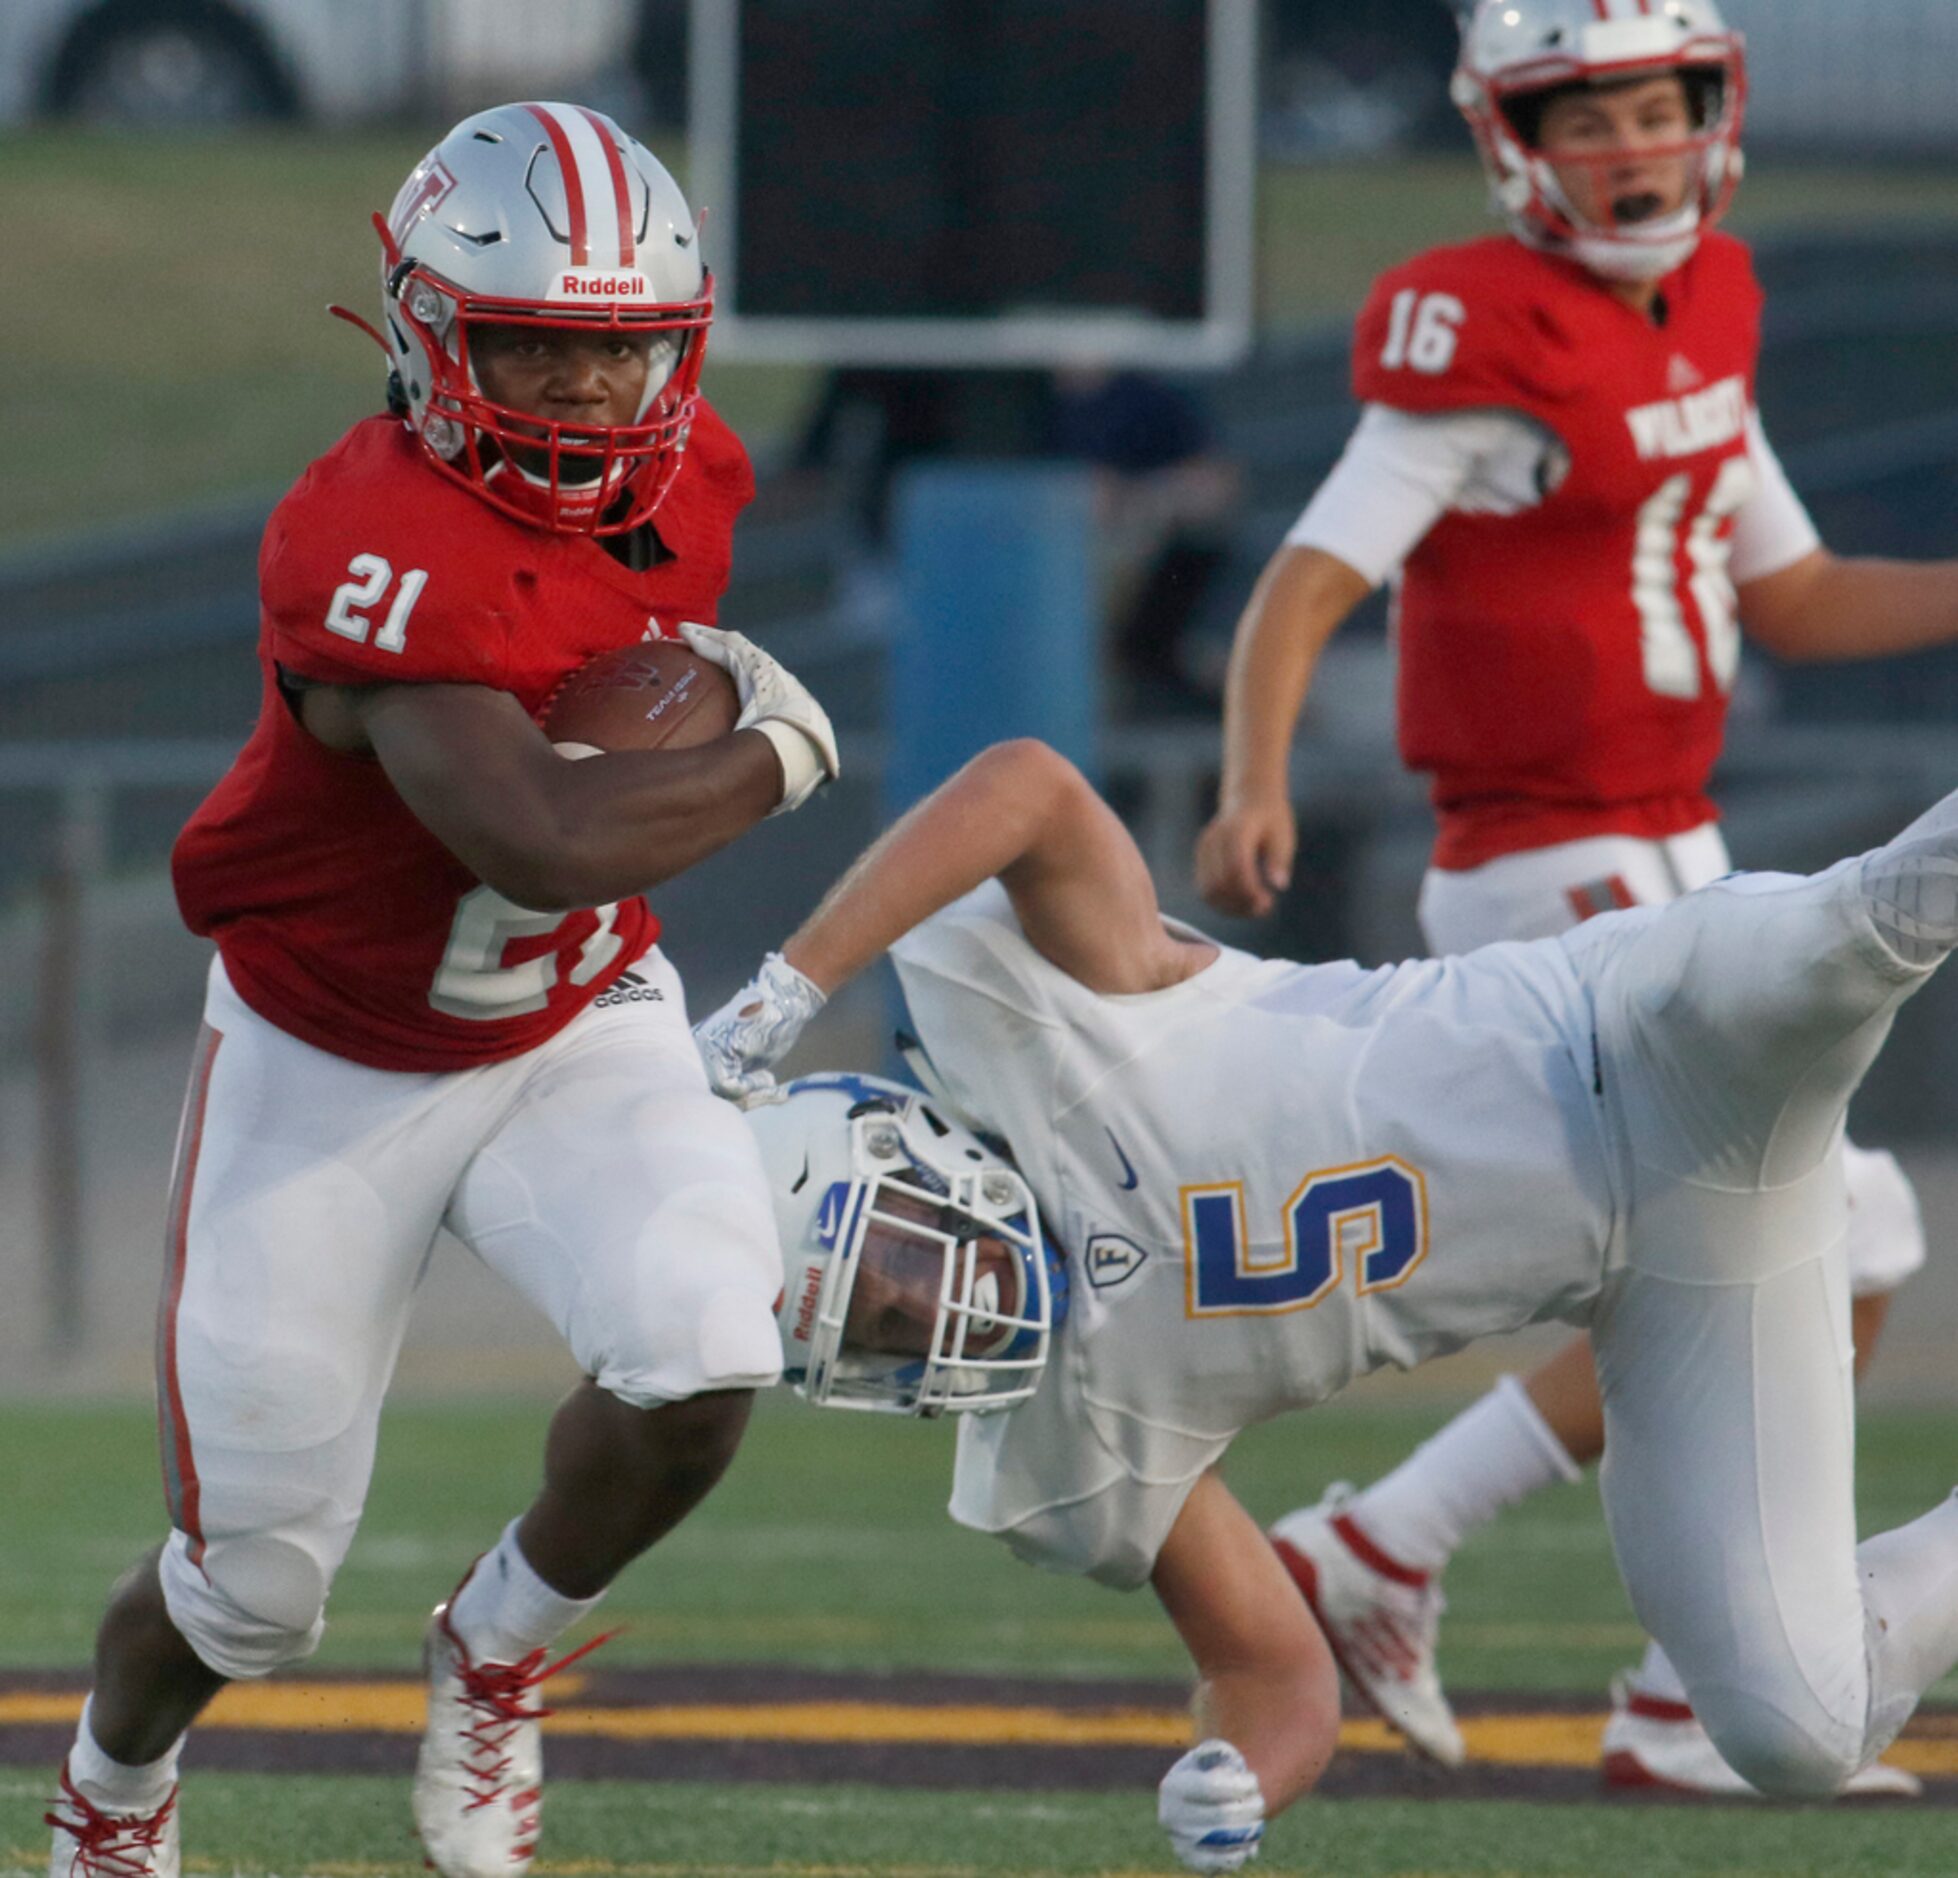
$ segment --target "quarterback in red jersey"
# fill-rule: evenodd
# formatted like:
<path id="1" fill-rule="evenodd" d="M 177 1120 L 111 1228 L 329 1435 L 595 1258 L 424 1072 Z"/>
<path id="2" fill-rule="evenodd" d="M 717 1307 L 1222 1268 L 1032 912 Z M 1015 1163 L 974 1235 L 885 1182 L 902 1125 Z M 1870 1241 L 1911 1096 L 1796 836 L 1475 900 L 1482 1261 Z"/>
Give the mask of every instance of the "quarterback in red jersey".
<path id="1" fill-rule="evenodd" d="M 538 1713 L 548 1646 L 715 1484 L 741 1437 L 754 1389 L 777 1379 L 780 1260 L 765 1181 L 747 1129 L 708 1091 L 645 890 L 810 795 L 838 766 L 822 707 L 764 651 L 713 625 L 751 475 L 743 449 L 697 392 L 713 297 L 690 210 L 662 166 L 606 116 L 563 104 L 522 104 L 466 119 L 413 171 L 380 229 L 390 414 L 365 420 L 307 470 L 270 519 L 261 555 L 263 703 L 253 738 L 179 839 L 174 876 L 186 921 L 217 946 L 171 1201 L 157 1379 L 171 1536 L 119 1584 L 99 1636 L 96 1685 L 60 1780 L 53 1870 L 173 1878 L 179 1870 L 176 1765 L 184 1731 L 219 1687 L 305 1658 L 363 1506 L 382 1399 L 434 1234 L 444 1226 L 551 1319 L 585 1374 L 550 1425 L 541 1494 L 470 1569 L 428 1630 L 429 1715 L 415 1781 L 414 1816 L 432 1867 L 451 1878 L 527 1871 L 539 1833 Z M 558 682 L 595 653 L 676 634 L 731 673 L 743 706 L 734 734 L 702 746 L 565 760 L 535 722 Z M 603 997 L 633 967 L 634 997 Z"/>
<path id="2" fill-rule="evenodd" d="M 1320 650 L 1362 596 L 1393 580 L 1400 751 L 1431 783 L 1439 830 L 1418 910 L 1435 953 L 1549 934 L 1609 908 L 1664 901 L 1729 871 L 1708 787 L 1745 632 L 1782 657 L 1833 659 L 1897 652 L 1958 638 L 1958 563 L 1910 565 L 1832 556 L 1781 471 L 1754 407 L 1761 296 L 1744 246 L 1714 228 L 1740 175 L 1743 51 L 1710 0 L 1483 0 L 1467 21 L 1453 92 L 1472 128 L 1508 233 L 1423 254 L 1381 278 L 1358 320 L 1353 376 L 1363 415 L 1344 455 L 1264 572 L 1239 625 L 1227 691 L 1221 804 L 1197 849 L 1199 886 L 1222 911 L 1262 915 L 1288 883 L 1297 834 L 1287 778 L 1290 741 Z M 1604 1426 L 1588 1349 L 1581 1343 L 1476 1405 L 1399 1470 L 1355 1498 L 1292 1514 L 1276 1531 L 1313 1580 L 1328 1632 L 1346 1637 L 1348 1675 L 1425 1752 L 1453 1761 L 1462 1745 L 1432 1666 L 1440 1568 L 1470 1529 L 1603 1451 Z M 1693 1719 L 1669 1664 L 1650 1654 L 1606 1735 L 1611 1778 L 1744 1794 Z M 1915 1198 L 1894 1157 L 1851 1149 L 1848 1236 L 1864 1356 L 1889 1294 L 1924 1256 Z M 1908 1779 L 1879 1766 L 1859 1775 L 1858 1790 L 1901 1791 Z"/>

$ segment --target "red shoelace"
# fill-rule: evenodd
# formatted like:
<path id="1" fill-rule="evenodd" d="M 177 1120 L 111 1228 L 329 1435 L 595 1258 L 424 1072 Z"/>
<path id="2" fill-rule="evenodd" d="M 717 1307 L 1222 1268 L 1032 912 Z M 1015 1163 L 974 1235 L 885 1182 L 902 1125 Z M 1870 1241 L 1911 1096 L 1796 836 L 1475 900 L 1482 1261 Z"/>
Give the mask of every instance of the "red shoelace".
<path id="1" fill-rule="evenodd" d="M 64 1767 L 59 1778 L 64 1802 L 75 1810 L 72 1818 L 53 1811 L 43 1815 L 44 1823 L 68 1832 L 76 1841 L 68 1878 L 149 1878 L 155 1867 L 149 1855 L 160 1847 L 177 1802 L 176 1788 L 156 1812 L 138 1816 L 104 1814 L 79 1793 Z"/>
<path id="2" fill-rule="evenodd" d="M 517 1726 L 549 1716 L 553 1711 L 544 1705 L 527 1706 L 527 1699 L 542 1683 L 618 1635 L 617 1629 L 605 1632 L 552 1663 L 545 1664 L 546 1651 L 541 1648 L 510 1664 L 475 1664 L 443 1613 L 439 1623 L 454 1652 L 454 1668 L 461 1685 L 460 1699 L 475 1715 L 463 1732 L 466 1743 L 463 1771 L 469 1794 L 467 1812 L 496 1803 L 502 1796 L 511 1758 L 502 1750 Z"/>

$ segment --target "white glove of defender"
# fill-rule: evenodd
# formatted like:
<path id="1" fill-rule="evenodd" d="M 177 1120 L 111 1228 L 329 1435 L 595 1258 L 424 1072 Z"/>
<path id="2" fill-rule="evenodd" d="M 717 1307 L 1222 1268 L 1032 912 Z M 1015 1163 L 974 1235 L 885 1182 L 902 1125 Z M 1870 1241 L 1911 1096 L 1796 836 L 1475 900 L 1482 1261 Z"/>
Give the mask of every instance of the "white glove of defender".
<path id="1" fill-rule="evenodd" d="M 1261 1788 L 1239 1751 L 1226 1741 L 1212 1737 L 1185 1754 L 1167 1773 L 1159 1787 L 1158 1817 L 1181 1864 L 1200 1873 L 1234 1872 L 1256 1856 L 1263 1832 L 1264 1804 Z"/>
<path id="2" fill-rule="evenodd" d="M 752 981 L 717 1011 L 695 1026 L 694 1037 L 715 1093 L 739 1101 L 762 1095 L 775 1088 L 773 1068 L 791 1049 L 808 1022 L 826 1002 L 826 995 L 778 952 L 770 952 Z"/>
<path id="3" fill-rule="evenodd" d="M 810 692 L 783 665 L 741 633 L 688 622 L 679 627 L 682 638 L 697 655 L 727 671 L 733 679 L 742 708 L 734 729 L 755 729 L 768 737 L 775 748 L 784 774 L 784 793 L 771 815 L 798 809 L 822 783 L 839 775 L 840 765 L 835 735 L 828 716 Z"/>

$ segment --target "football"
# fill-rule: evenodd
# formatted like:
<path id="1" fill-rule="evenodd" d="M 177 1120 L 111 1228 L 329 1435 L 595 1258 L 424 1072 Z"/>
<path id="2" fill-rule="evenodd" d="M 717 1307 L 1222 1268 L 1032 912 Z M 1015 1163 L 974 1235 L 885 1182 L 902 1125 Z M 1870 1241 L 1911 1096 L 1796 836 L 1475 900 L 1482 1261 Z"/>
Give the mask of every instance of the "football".
<path id="1" fill-rule="evenodd" d="M 691 748 L 731 733 L 739 714 L 738 694 L 730 675 L 677 640 L 653 640 L 598 655 L 567 675 L 546 703 L 541 719 L 542 729 L 561 753 L 572 756 L 618 751 Z"/>

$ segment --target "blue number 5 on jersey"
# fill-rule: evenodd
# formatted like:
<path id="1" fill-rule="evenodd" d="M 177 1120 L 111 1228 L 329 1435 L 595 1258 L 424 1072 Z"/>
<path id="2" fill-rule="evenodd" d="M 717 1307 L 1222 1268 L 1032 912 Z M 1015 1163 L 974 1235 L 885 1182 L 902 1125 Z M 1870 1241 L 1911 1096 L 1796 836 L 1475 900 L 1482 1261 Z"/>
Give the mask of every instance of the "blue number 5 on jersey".
<path id="1" fill-rule="evenodd" d="M 1180 1192 L 1187 1274 L 1187 1309 L 1189 1316 L 1284 1312 L 1312 1307 L 1343 1281 L 1350 1263 L 1360 1295 L 1399 1286 L 1428 1252 L 1425 1180 L 1418 1169 L 1392 1155 L 1365 1163 L 1310 1173 L 1293 1192 L 1283 1214 L 1283 1241 L 1253 1241 L 1246 1218 L 1242 1182 L 1225 1182 L 1185 1186 Z"/>

